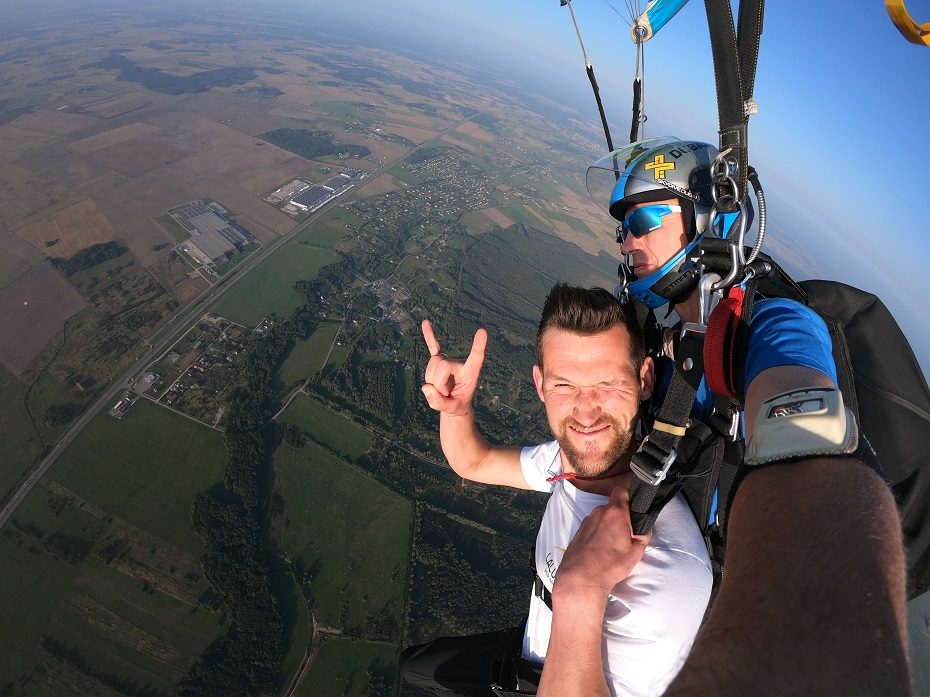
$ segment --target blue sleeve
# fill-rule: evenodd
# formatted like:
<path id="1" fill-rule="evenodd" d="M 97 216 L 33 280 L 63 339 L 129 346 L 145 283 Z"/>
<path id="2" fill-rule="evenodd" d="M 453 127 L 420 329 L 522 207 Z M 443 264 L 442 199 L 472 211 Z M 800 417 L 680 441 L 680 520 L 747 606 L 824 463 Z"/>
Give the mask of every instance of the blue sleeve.
<path id="1" fill-rule="evenodd" d="M 816 312 L 798 302 L 781 298 L 758 300 L 753 306 L 745 368 L 745 384 L 747 388 L 760 373 L 769 368 L 783 366 L 798 366 L 813 369 L 827 376 L 836 384 L 837 378 L 835 364 L 832 355 L 832 342 L 826 324 Z"/>

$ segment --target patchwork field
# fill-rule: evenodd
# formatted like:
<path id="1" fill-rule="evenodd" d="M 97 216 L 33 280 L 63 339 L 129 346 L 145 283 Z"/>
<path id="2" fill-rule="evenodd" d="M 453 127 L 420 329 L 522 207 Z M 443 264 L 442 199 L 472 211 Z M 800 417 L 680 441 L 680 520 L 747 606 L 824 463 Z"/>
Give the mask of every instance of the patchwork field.
<path id="1" fill-rule="evenodd" d="M 309 443 L 300 449 L 283 443 L 275 455 L 286 503 L 285 546 L 299 581 L 306 582 L 320 623 L 359 633 L 393 636 L 400 630 L 412 521 L 412 506 L 408 501 L 321 448 Z"/>
<path id="2" fill-rule="evenodd" d="M 59 485 L 51 484 L 36 489 L 0 534 L 0 561 L 7 572 L 0 579 L 0 622 L 6 627 L 17 627 L 17 632 L 0 632 L 0 682 L 5 694 L 22 696 L 71 694 L 77 685 L 84 685 L 83 694 L 125 694 L 129 685 L 167 695 L 200 652 L 222 632 L 222 620 L 216 612 L 198 603 L 206 589 L 196 557 L 166 545 L 162 540 L 128 526 Z M 62 693 L 63 683 L 72 686 Z"/>

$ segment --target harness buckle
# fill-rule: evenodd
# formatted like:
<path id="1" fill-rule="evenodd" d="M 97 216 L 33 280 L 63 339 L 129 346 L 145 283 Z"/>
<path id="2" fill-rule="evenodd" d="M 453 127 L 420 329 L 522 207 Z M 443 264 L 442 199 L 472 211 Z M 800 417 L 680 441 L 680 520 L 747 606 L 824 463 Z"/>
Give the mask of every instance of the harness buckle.
<path id="1" fill-rule="evenodd" d="M 660 461 L 661 467 L 656 469 L 647 468 L 637 462 L 637 457 L 642 451 L 642 445 L 639 450 L 632 458 L 630 464 L 630 468 L 637 477 L 645 483 L 652 486 L 658 486 L 666 477 L 671 467 L 675 462 L 677 458 L 677 449 L 674 448 Z M 648 435 L 643 441 L 644 446 L 650 440 Z"/>

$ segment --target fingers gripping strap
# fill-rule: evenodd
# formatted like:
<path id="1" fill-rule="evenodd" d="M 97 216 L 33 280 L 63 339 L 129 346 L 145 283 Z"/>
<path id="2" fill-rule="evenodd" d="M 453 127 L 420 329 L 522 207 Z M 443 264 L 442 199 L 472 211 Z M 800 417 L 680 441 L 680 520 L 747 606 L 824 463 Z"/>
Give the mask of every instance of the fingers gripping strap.
<path id="1" fill-rule="evenodd" d="M 844 406 L 841 392 L 836 389 L 810 388 L 781 394 L 764 402 L 760 408 L 754 422 L 752 437 L 746 453 L 745 464 L 758 465 L 807 457 L 853 454 L 858 444 L 858 430 L 854 415 Z"/>

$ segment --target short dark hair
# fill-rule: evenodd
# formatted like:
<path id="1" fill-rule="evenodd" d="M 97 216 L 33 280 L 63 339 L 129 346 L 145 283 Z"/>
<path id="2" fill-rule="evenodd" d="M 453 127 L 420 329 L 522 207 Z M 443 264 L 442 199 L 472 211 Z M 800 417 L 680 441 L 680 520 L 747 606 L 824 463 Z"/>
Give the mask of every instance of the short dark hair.
<path id="1" fill-rule="evenodd" d="M 599 334 L 616 326 L 625 327 L 630 340 L 630 358 L 637 374 L 641 368 L 645 355 L 644 331 L 637 318 L 632 303 L 620 303 L 612 293 L 602 288 L 583 288 L 570 286 L 564 283 L 557 283 L 550 291 L 545 301 L 536 337 L 536 358 L 539 365 L 543 365 L 542 346 L 543 333 L 550 328 L 556 328 L 584 336 Z"/>

